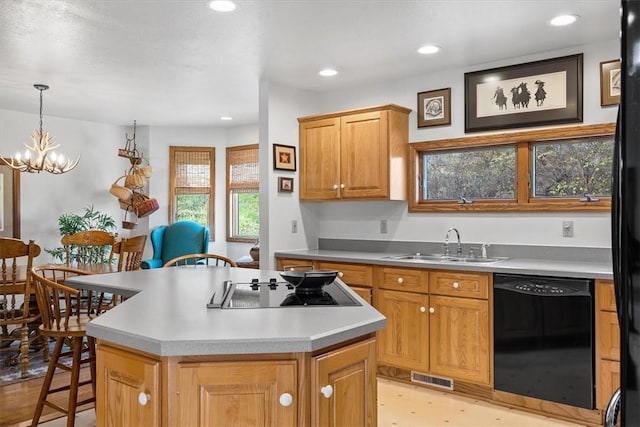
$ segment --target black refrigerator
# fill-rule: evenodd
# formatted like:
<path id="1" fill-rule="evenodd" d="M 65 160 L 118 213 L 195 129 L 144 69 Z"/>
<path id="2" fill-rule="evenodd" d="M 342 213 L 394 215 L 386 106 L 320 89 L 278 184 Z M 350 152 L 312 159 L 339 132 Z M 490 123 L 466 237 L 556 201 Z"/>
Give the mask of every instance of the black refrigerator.
<path id="1" fill-rule="evenodd" d="M 619 421 L 622 426 L 640 426 L 640 394 L 639 390 L 640 378 L 640 0 L 621 0 L 621 95 L 616 133 L 612 197 L 612 244 L 613 268 L 617 308 L 621 334 L 621 384 L 619 392 Z M 615 404 L 611 404 L 609 409 L 615 408 Z"/>

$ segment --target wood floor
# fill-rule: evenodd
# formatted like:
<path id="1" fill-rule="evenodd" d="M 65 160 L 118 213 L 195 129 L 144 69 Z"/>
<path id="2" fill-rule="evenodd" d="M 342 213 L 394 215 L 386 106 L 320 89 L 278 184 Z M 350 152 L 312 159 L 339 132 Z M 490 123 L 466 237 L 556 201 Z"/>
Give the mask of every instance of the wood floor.
<path id="1" fill-rule="evenodd" d="M 0 427 L 17 426 L 25 426 L 30 425 L 35 409 L 40 392 L 44 377 L 0 387 Z M 70 383 L 70 372 L 61 372 L 54 375 L 53 388 Z M 60 417 L 61 413 L 45 406 L 40 422 L 44 422 L 53 418 Z M 51 396 L 50 400 L 62 406 L 66 406 L 68 392 L 61 392 L 56 395 Z M 91 396 L 91 386 L 82 386 L 77 400 L 83 400 Z M 88 367 L 81 369 L 80 381 L 90 378 Z M 81 410 L 91 408 L 93 404 L 80 407 Z"/>
<path id="2" fill-rule="evenodd" d="M 575 427 L 579 425 L 498 406 L 479 400 L 457 396 L 443 392 L 383 379 L 378 379 L 378 426 L 383 427 L 465 427 Z M 0 388 L 0 426 L 29 426 L 40 389 L 41 378 Z M 95 427 L 95 411 L 91 409 L 77 414 L 76 427 Z M 62 427 L 66 425 L 66 418 L 59 418 L 53 421 L 46 422 L 46 416 L 41 419 L 45 427 Z M 63 373 L 56 379 L 60 382 L 68 381 L 68 373 Z M 57 416 L 53 410 L 45 408 L 46 414 Z M 84 368 L 83 376 L 88 374 Z"/>

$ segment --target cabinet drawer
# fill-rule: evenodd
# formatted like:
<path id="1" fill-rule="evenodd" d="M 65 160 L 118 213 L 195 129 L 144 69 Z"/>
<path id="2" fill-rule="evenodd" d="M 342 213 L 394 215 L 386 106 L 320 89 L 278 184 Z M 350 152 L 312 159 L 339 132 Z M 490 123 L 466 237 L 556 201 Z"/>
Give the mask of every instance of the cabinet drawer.
<path id="1" fill-rule="evenodd" d="M 303 266 L 309 267 L 308 270 L 313 268 L 313 260 L 297 259 L 277 258 L 277 268 L 279 271 L 283 271 L 286 269 L 290 270 L 290 267 L 294 267 Z"/>
<path id="2" fill-rule="evenodd" d="M 418 292 L 423 293 L 428 293 L 428 274 L 427 270 L 415 269 L 389 268 L 381 268 L 379 274 L 378 283 L 380 288 L 404 291 Z"/>
<path id="3" fill-rule="evenodd" d="M 430 282 L 429 287 L 432 294 L 475 298 L 488 299 L 488 290 L 489 276 L 485 274 L 452 272 L 431 272 L 430 277 Z"/>
<path id="4" fill-rule="evenodd" d="M 373 287 L 373 267 L 367 265 L 351 264 L 337 263 L 322 261 L 317 261 L 315 265 L 317 269 L 328 270 L 335 270 L 339 272 L 338 276 L 342 281 L 351 286 Z"/>
<path id="5" fill-rule="evenodd" d="M 597 306 L 599 310 L 602 310 L 615 312 L 617 311 L 615 299 L 615 293 L 614 286 L 612 281 L 604 280 L 597 280 L 596 283 L 596 292 Z"/>

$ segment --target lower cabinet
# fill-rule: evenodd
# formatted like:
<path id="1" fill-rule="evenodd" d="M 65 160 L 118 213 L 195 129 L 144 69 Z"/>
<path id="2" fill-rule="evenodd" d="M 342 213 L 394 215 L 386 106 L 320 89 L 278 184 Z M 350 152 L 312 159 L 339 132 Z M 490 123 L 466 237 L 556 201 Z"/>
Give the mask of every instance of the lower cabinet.
<path id="1" fill-rule="evenodd" d="M 103 342 L 99 343 L 97 350 L 97 377 L 96 426 L 213 426 L 224 425 L 285 427 L 290 426 L 377 426 L 376 343 L 375 338 L 368 338 L 343 346 L 336 346 L 327 351 L 316 354 L 304 353 L 286 353 L 278 356 L 262 355 L 247 355 L 233 356 L 202 356 L 153 358 L 133 350 Z"/>
<path id="2" fill-rule="evenodd" d="M 375 354 L 375 340 L 371 339 L 367 341 L 312 358 L 311 397 L 312 395 L 311 410 L 312 417 L 311 426 L 377 426 L 377 398 Z"/>
<path id="3" fill-rule="evenodd" d="M 160 386 L 161 382 L 160 361 L 134 353 L 103 345 L 98 345 L 97 370 L 96 411 L 96 425 L 101 426 L 138 426 L 143 427 L 160 425 L 161 415 L 161 393 Z"/>
<path id="4" fill-rule="evenodd" d="M 289 426 L 297 426 L 297 364 L 295 360 L 267 361 L 179 363 L 176 370 L 176 392 L 173 397 L 177 418 L 180 424 L 192 426 L 201 425 Z"/>
<path id="5" fill-rule="evenodd" d="M 598 409 L 605 410 L 610 399 L 620 385 L 620 332 L 617 315 L 613 282 L 609 280 L 596 280 L 596 287 L 596 345 L 596 403 Z"/>

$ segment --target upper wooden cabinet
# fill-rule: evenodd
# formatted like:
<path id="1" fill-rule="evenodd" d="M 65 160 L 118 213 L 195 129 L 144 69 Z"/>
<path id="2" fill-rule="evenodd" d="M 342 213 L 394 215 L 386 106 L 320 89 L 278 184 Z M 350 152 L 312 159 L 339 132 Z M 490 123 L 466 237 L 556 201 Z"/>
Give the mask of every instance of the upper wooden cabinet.
<path id="1" fill-rule="evenodd" d="M 319 200 L 352 199 L 406 200 L 407 194 L 408 116 L 411 110 L 400 106 L 390 104 L 381 106 L 322 115 L 299 118 L 300 128 L 300 200 Z"/>

